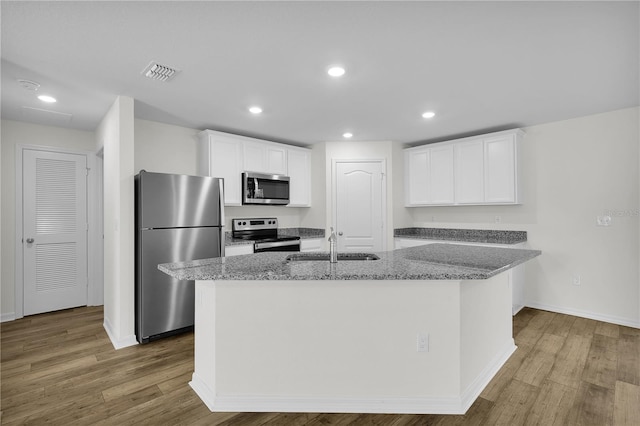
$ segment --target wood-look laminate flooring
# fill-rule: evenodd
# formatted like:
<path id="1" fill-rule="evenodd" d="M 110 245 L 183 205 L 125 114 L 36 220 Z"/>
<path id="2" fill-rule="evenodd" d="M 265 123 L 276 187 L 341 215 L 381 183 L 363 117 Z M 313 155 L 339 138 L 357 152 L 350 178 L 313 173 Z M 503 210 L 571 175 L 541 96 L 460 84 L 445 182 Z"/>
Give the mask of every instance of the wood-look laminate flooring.
<path id="1" fill-rule="evenodd" d="M 33 316 L 1 324 L 1 399 L 0 424 L 5 425 L 27 424 L 84 425 L 243 425 L 251 426 L 354 425 L 617 425 L 640 425 L 640 330 L 571 316 L 525 308 L 514 319 L 514 334 L 518 348 L 464 416 L 300 413 L 211 413 L 188 385 L 193 369 L 193 333 L 185 334 L 143 345 L 114 350 L 103 328 L 103 311 L 101 307 L 85 307 Z"/>

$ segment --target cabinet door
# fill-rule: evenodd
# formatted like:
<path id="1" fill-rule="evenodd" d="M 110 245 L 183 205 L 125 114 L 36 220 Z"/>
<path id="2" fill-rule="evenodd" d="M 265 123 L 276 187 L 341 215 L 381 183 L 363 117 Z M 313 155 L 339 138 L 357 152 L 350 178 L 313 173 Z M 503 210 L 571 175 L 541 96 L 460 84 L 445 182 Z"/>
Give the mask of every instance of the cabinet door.
<path id="1" fill-rule="evenodd" d="M 405 206 L 412 206 L 426 205 L 429 201 L 428 196 L 428 176 L 429 152 L 427 148 L 416 150 L 409 150 L 405 151 Z"/>
<path id="2" fill-rule="evenodd" d="M 244 170 L 247 171 L 271 174 L 286 175 L 287 171 L 287 153 L 285 148 L 266 142 L 262 142 L 258 140 L 253 141 L 244 141 L 243 145 L 244 163 Z"/>
<path id="3" fill-rule="evenodd" d="M 241 205 L 241 183 L 242 161 L 242 145 L 240 141 L 230 136 L 209 131 L 205 131 L 200 134 L 199 148 L 199 155 L 207 158 L 199 159 L 199 173 L 205 175 L 222 178 L 224 179 L 225 197 L 225 205 L 232 206 L 237 206 Z"/>
<path id="4" fill-rule="evenodd" d="M 517 203 L 516 188 L 516 154 L 515 139 L 513 135 L 506 135 L 493 138 L 488 138 L 484 140 L 485 187 L 485 203 Z"/>
<path id="5" fill-rule="evenodd" d="M 266 173 L 281 175 L 287 175 L 287 150 L 281 147 L 270 145 L 266 146 Z"/>
<path id="6" fill-rule="evenodd" d="M 484 152 L 483 139 L 456 144 L 454 148 L 455 154 L 455 202 L 459 204 L 478 204 L 484 202 Z"/>
<path id="7" fill-rule="evenodd" d="M 243 155 L 244 171 L 266 173 L 266 148 L 264 145 L 257 143 L 244 141 L 242 145 L 243 151 Z"/>
<path id="8" fill-rule="evenodd" d="M 429 162 L 428 199 L 430 204 L 452 204 L 454 201 L 454 168 L 453 145 L 437 146 L 429 149 Z"/>
<path id="9" fill-rule="evenodd" d="M 311 207 L 311 189 L 310 150 L 287 149 L 287 155 L 288 171 L 287 173 L 290 178 L 290 202 L 288 206 L 293 207 Z"/>

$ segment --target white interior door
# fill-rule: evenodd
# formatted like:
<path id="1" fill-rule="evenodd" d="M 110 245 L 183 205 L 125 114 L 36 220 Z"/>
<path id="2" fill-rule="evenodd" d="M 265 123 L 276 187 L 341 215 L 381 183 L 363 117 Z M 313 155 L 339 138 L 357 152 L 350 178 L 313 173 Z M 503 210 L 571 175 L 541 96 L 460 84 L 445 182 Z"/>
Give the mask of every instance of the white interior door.
<path id="1" fill-rule="evenodd" d="M 351 252 L 372 251 L 384 251 L 384 231 L 385 227 L 384 218 L 384 166 L 382 161 L 360 162 L 346 162 L 338 161 L 335 167 L 335 199 L 336 205 L 335 230 L 338 236 L 338 250 Z"/>
<path id="2" fill-rule="evenodd" d="M 23 150 L 23 243 L 24 315 L 28 315 L 79 306 L 87 305 L 87 160 L 85 155 L 71 154 L 32 150 Z"/>

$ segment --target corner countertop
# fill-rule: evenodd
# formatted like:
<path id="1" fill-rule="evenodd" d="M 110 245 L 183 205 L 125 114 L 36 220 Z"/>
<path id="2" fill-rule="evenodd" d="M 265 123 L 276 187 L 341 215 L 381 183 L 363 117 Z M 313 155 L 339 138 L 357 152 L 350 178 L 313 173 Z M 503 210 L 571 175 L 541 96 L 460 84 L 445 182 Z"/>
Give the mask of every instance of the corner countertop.
<path id="1" fill-rule="evenodd" d="M 223 258 L 216 258 L 158 265 L 159 269 L 173 277 L 182 280 L 466 280 L 485 279 L 503 272 L 540 255 L 542 251 L 534 250 L 469 246 L 465 245 L 436 243 L 428 245 L 376 253 L 381 259 L 372 261 L 342 261 L 332 264 L 327 261 L 303 261 L 289 262 L 285 260 L 289 252 L 268 252 Z"/>
<path id="2" fill-rule="evenodd" d="M 498 244 L 503 244 L 508 245 L 521 243 L 527 241 L 527 231 L 469 229 L 431 228 L 409 227 L 411 228 L 398 228 L 394 230 L 394 237 L 399 238 L 440 240 L 477 243 Z"/>

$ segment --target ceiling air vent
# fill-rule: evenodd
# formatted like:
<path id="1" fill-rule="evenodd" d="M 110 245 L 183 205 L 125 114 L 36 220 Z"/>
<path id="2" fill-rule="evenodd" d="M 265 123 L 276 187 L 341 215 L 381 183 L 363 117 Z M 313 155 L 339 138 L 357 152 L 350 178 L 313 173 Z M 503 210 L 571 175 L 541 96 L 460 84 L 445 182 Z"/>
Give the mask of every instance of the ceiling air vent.
<path id="1" fill-rule="evenodd" d="M 29 80 L 21 79 L 17 80 L 20 86 L 26 90 L 34 92 L 38 90 L 40 86 L 40 84 L 36 82 Z"/>
<path id="2" fill-rule="evenodd" d="M 179 70 L 168 66 L 159 64 L 155 61 L 151 61 L 147 67 L 142 71 L 142 74 L 149 78 L 161 81 L 166 82 L 173 78 Z"/>

